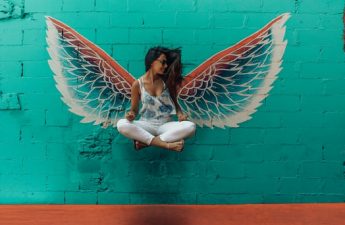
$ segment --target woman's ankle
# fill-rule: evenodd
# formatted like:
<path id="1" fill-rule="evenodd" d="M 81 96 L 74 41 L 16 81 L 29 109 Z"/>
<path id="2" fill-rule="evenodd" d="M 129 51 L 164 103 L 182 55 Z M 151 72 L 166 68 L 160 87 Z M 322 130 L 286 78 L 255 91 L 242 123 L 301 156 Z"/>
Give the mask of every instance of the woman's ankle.
<path id="1" fill-rule="evenodd" d="M 163 148 L 168 148 L 168 143 L 164 141 L 161 140 L 159 136 L 155 136 L 151 142 L 151 146 L 152 145 Z"/>

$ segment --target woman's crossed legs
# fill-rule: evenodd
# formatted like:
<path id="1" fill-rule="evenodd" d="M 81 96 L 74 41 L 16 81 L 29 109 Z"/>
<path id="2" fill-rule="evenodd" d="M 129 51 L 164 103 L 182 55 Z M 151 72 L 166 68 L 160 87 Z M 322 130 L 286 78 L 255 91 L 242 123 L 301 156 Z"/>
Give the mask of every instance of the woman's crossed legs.
<path id="1" fill-rule="evenodd" d="M 138 141 L 146 144 L 147 146 L 152 145 L 164 148 L 171 150 L 181 151 L 183 148 L 183 139 L 192 136 L 195 132 L 196 126 L 193 122 L 189 121 L 171 121 L 164 123 L 154 123 L 149 121 L 139 120 L 129 121 L 126 119 L 120 119 L 117 123 L 117 128 L 120 133 L 127 137 Z"/>

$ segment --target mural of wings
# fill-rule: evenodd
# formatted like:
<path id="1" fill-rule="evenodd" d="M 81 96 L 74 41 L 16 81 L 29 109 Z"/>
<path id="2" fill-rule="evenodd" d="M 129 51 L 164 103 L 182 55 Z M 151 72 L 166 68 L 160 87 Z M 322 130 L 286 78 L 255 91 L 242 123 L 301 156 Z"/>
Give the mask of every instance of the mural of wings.
<path id="1" fill-rule="evenodd" d="M 250 115 L 257 111 L 257 107 L 261 105 L 263 100 L 271 89 L 273 83 L 281 69 L 282 59 L 287 42 L 288 41 L 284 41 L 285 27 L 285 22 L 289 18 L 290 14 L 284 14 L 274 19 L 260 30 L 234 45 L 214 55 L 205 61 L 199 66 L 188 74 L 184 80 L 178 93 L 178 100 L 181 107 L 187 114 L 191 120 L 200 126 L 215 127 L 225 128 L 225 126 L 234 127 L 238 127 L 239 124 L 252 118 Z"/>
<path id="2" fill-rule="evenodd" d="M 287 43 L 284 39 L 285 31 L 285 23 L 290 14 L 283 14 L 274 19 L 260 30 L 234 45 L 212 56 L 186 76 L 178 92 L 178 100 L 181 107 L 188 115 L 190 120 L 201 126 L 226 128 L 226 126 L 237 127 L 241 123 L 250 119 L 252 114 L 256 111 L 271 89 L 273 83 L 281 69 L 282 59 Z M 96 125 L 107 122 L 114 126 L 119 119 L 124 118 L 126 112 L 130 107 L 131 87 L 135 78 L 99 47 L 62 22 L 47 16 L 47 35 L 48 51 L 51 58 L 48 62 L 54 74 L 56 85 L 62 96 L 62 100 L 68 105 L 71 112 L 83 117 L 82 123 L 92 122 Z"/>
<path id="3" fill-rule="evenodd" d="M 117 120 L 124 117 L 126 112 L 130 107 L 131 86 L 135 79 L 132 75 L 122 67 L 106 53 L 101 49 L 71 28 L 59 21 L 50 17 L 46 17 L 48 52 L 51 58 L 48 62 L 54 74 L 57 89 L 61 92 L 63 101 L 68 105 L 71 112 L 84 117 L 81 121 L 82 123 L 92 122 L 96 125 L 106 122 L 114 126 L 116 125 Z"/>

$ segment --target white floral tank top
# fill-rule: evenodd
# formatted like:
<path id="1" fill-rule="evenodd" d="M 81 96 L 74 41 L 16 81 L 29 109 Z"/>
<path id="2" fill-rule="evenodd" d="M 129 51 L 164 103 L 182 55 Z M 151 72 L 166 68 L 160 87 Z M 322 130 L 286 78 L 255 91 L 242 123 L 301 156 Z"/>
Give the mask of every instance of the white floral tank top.
<path id="1" fill-rule="evenodd" d="M 140 77 L 139 80 L 138 78 L 140 88 L 141 96 L 141 101 L 142 107 L 140 111 L 141 119 L 148 120 L 159 120 L 169 118 L 171 114 L 176 114 L 176 111 L 175 106 L 170 96 L 169 89 L 168 89 L 163 81 L 164 86 L 163 91 L 160 96 L 153 96 L 151 95 L 145 90 L 144 83 Z"/>

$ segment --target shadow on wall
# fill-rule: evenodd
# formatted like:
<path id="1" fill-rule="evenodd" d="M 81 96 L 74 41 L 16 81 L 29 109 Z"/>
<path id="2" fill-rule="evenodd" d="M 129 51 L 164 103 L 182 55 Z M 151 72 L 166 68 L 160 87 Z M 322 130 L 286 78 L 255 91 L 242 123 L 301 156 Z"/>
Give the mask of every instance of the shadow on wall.
<path id="1" fill-rule="evenodd" d="M 197 162 L 189 160 L 198 158 L 196 148 L 192 148 L 195 137 L 187 139 L 185 150 L 181 153 L 153 147 L 149 147 L 136 151 L 133 146 L 133 142 L 120 134 L 119 134 L 115 127 L 106 129 L 99 128 L 89 135 L 83 138 L 79 142 L 79 155 L 77 161 L 77 171 L 80 175 L 79 186 L 79 191 L 94 191 L 99 193 L 98 203 L 103 204 L 169 204 L 185 202 L 196 202 L 196 193 L 187 193 L 183 184 L 183 178 L 195 177 L 198 169 Z"/>
<path id="2" fill-rule="evenodd" d="M 193 142 L 194 138 L 186 139 L 186 145 L 185 150 L 181 153 L 167 150 L 156 147 L 150 147 L 144 148 L 139 151 L 134 150 L 131 140 L 125 140 L 130 142 L 125 144 L 121 151 L 124 160 L 128 160 L 129 166 L 128 182 L 130 195 L 130 204 L 176 204 L 180 202 L 190 201 L 195 202 L 196 200 L 195 193 L 188 194 L 184 189 L 182 183 L 181 178 L 192 176 L 195 171 L 195 163 L 184 162 L 180 160 L 183 154 L 188 154 L 189 157 L 194 158 L 193 154 L 197 152 L 195 151 L 184 152 L 188 149 L 188 144 Z M 116 140 L 113 146 L 113 151 L 116 151 Z M 123 138 L 121 134 L 119 134 L 119 138 Z"/>

